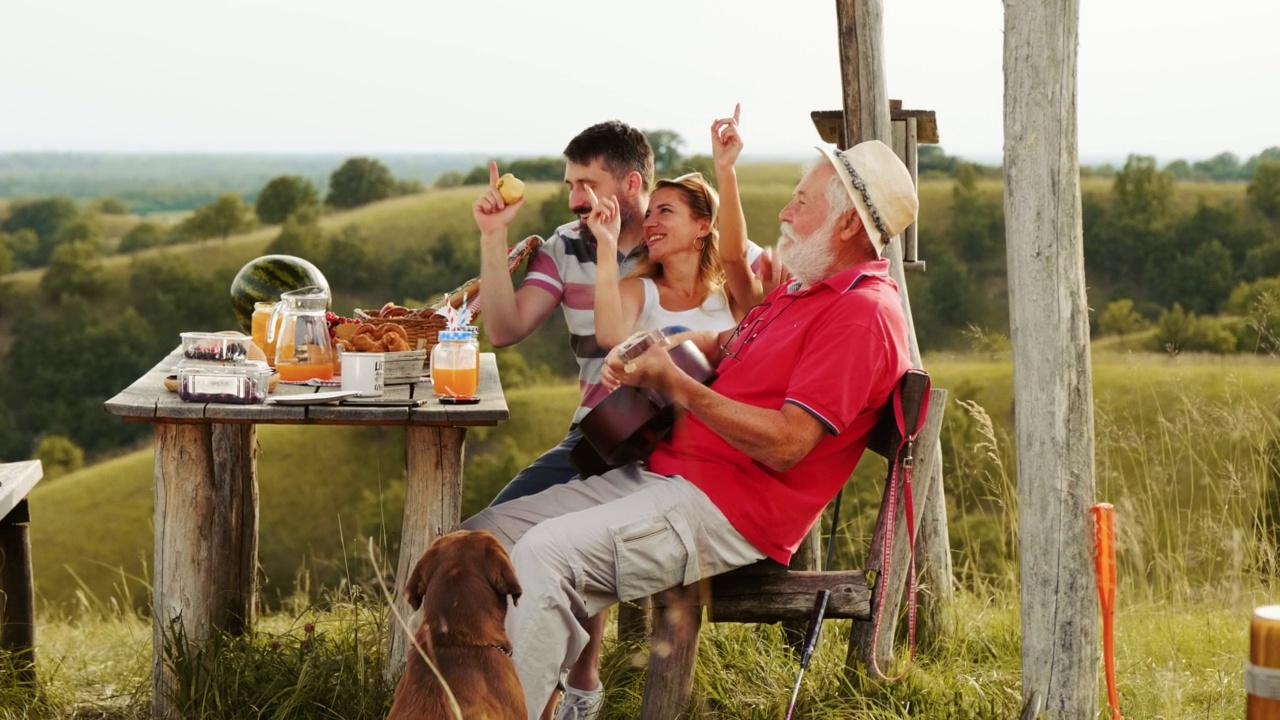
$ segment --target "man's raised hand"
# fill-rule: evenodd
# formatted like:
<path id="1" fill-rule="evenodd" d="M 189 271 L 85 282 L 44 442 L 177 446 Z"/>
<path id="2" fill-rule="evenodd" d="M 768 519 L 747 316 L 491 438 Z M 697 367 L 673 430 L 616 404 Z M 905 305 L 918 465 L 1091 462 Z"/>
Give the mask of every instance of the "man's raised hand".
<path id="1" fill-rule="evenodd" d="M 525 197 L 512 204 L 507 204 L 503 199 L 498 188 L 498 180 L 499 176 L 496 162 L 490 161 L 489 166 L 489 187 L 473 205 L 473 213 L 476 223 L 482 234 L 506 230 L 510 226 L 525 201 Z"/>
<path id="2" fill-rule="evenodd" d="M 618 236 L 620 232 L 621 217 L 619 204 L 616 196 L 600 199 L 589 186 L 586 190 L 591 206 L 591 210 L 586 219 L 586 223 L 599 245 L 616 252 Z"/>

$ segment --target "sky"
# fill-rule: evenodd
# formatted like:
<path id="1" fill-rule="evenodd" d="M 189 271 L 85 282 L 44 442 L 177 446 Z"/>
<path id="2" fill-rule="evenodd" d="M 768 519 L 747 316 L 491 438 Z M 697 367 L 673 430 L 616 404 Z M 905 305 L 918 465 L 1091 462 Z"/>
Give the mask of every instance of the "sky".
<path id="1" fill-rule="evenodd" d="M 495 156 L 558 155 L 573 134 L 600 120 L 621 119 L 643 129 L 669 129 L 681 134 L 685 154 L 708 153 L 710 123 L 742 103 L 743 160 L 804 156 L 819 139 L 808 115 L 812 109 L 839 109 L 842 100 L 834 0 L 651 0 L 636 2 L 552 0 L 204 0 L 4 0 L 0 16 L 0 151 L 335 153 L 357 154 L 463 152 Z M 1078 82 L 1079 150 L 1082 161 L 1120 160 L 1131 153 L 1196 160 L 1227 151 L 1245 159 L 1280 142 L 1280 3 L 1273 0 L 1081 0 Z M 997 0 L 882 0 L 887 92 L 910 108 L 935 110 L 944 151 L 968 159 L 997 163 L 1003 146 L 1003 4 Z"/>

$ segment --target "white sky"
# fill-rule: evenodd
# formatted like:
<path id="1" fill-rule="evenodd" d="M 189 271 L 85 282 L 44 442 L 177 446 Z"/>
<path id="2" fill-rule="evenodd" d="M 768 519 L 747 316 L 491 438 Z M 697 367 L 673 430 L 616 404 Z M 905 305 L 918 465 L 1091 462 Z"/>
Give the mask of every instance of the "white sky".
<path id="1" fill-rule="evenodd" d="M 840 108 L 840 88 L 834 0 L 649 0 L 642 2 L 551 0 L 204 0 L 4 0 L 0 9 L 0 151 L 45 150 L 265 152 L 476 152 L 500 156 L 559 153 L 569 138 L 593 122 L 617 117 L 645 129 L 668 128 L 684 136 L 686 153 L 707 152 L 710 120 L 743 104 L 744 156 L 803 155 L 817 139 L 808 111 Z M 1079 81 L 1079 145 L 1082 158 L 1122 158 L 1130 152 L 1198 160 L 1228 150 L 1244 159 L 1280 142 L 1280 3 L 1273 0 L 1082 0 Z M 910 107 L 936 110 L 943 147 L 949 154 L 994 161 L 1002 150 L 1003 4 L 997 0 L 883 0 L 888 93 Z"/>

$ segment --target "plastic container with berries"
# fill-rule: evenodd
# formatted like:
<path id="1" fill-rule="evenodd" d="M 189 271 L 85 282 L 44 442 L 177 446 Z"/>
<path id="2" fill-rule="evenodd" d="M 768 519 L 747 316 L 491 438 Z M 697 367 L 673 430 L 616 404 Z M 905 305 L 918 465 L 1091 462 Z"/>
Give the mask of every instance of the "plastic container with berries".
<path id="1" fill-rule="evenodd" d="M 249 349 L 253 342 L 250 336 L 240 334 L 201 332 L 183 332 L 180 334 L 182 341 L 183 357 L 188 360 L 212 362 L 242 363 L 248 361 Z"/>
<path id="2" fill-rule="evenodd" d="M 265 362 L 257 361 L 223 364 L 183 360 L 176 368 L 178 379 L 178 395 L 185 402 L 209 402 L 239 404 L 255 404 L 264 402 L 268 395 L 270 379 L 273 371 Z"/>

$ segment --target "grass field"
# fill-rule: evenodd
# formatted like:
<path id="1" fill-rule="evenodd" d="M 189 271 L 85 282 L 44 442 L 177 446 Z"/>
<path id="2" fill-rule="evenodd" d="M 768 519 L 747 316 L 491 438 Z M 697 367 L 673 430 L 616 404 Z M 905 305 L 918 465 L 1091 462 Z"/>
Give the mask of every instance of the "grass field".
<path id="1" fill-rule="evenodd" d="M 1119 547 L 1118 665 L 1125 716 L 1147 718 L 1239 718 L 1249 610 L 1268 601 L 1275 571 L 1277 467 L 1267 465 L 1280 453 L 1279 378 L 1273 361 L 1233 362 L 1186 356 L 1173 358 L 1103 352 L 1094 355 L 1098 499 L 1116 504 Z M 230 642 L 223 662 L 276 669 L 225 679 L 228 698 L 280 691 L 278 684 L 345 717 L 382 717 L 391 689 L 381 685 L 315 685 L 310 673 L 355 662 L 377 666 L 380 651 L 367 640 L 384 619 L 365 545 L 369 536 L 382 551 L 394 552 L 403 495 L 402 442 L 397 431 L 365 433 L 332 428 L 263 427 L 260 431 L 261 538 L 266 600 L 273 609 L 252 639 Z M 951 392 L 943 435 L 952 546 L 959 592 L 953 612 L 955 632 L 939 645 L 925 648 L 908 680 L 885 687 L 870 686 L 842 672 L 847 624 L 830 622 L 802 695 L 800 718 L 1006 718 L 1018 715 L 1019 692 L 1015 460 L 1011 442 L 1013 371 L 1005 358 L 936 355 L 925 359 L 936 385 Z M 41 675 L 50 679 L 46 709 L 24 717 L 70 717 L 74 707 L 97 708 L 85 717 L 133 718 L 145 715 L 149 635 L 144 615 L 150 552 L 151 453 L 144 449 L 40 485 L 32 495 L 32 534 L 42 622 Z M 712 629 L 701 645 L 697 684 L 702 717 L 777 718 L 784 708 L 795 670 L 776 629 L 728 626 Z M 480 509 L 513 471 L 560 438 L 576 392 L 571 384 L 511 391 L 512 421 L 469 435 L 465 513 Z M 608 656 L 609 718 L 635 717 L 639 699 L 635 666 L 644 650 L 610 643 Z M 861 468 L 848 490 L 848 530 L 863 538 L 876 504 L 875 468 Z M 300 654 L 307 621 L 328 633 L 329 644 L 289 666 L 278 648 Z M 264 717 L 317 717 L 277 708 Z M 354 593 L 357 601 L 334 603 L 334 593 Z"/>

